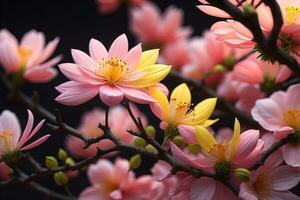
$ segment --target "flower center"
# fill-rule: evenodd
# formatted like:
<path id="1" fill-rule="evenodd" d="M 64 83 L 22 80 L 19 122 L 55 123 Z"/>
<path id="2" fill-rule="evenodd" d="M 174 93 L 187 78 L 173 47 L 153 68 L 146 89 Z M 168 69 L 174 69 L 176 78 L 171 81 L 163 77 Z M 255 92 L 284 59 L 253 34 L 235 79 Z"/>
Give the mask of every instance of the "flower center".
<path id="1" fill-rule="evenodd" d="M 266 175 L 260 174 L 257 178 L 254 184 L 254 188 L 256 192 L 259 197 L 259 200 L 265 200 L 269 199 L 271 192 L 272 183 L 271 183 L 269 179 Z"/>
<path id="2" fill-rule="evenodd" d="M 19 55 L 20 59 L 20 62 L 21 66 L 26 66 L 28 59 L 32 54 L 32 50 L 28 48 L 24 47 L 20 47 L 18 50 Z"/>
<path id="3" fill-rule="evenodd" d="M 296 49 L 299 44 L 292 35 L 289 35 L 285 33 L 280 33 L 279 37 L 280 39 L 281 44 L 281 48 L 287 53 L 290 54 L 290 53 L 298 55 L 298 51 L 297 53 Z"/>
<path id="4" fill-rule="evenodd" d="M 214 157 L 217 161 L 218 162 L 222 162 L 226 161 L 226 154 L 227 150 L 226 143 L 224 144 L 215 144 L 213 145 L 208 153 Z"/>
<path id="5" fill-rule="evenodd" d="M 178 102 L 176 98 L 172 98 L 171 100 L 170 98 L 170 121 L 176 124 L 176 122 L 180 121 L 181 120 L 185 117 L 185 115 L 192 111 L 190 108 L 191 107 L 191 103 L 187 102 L 179 101 Z"/>
<path id="6" fill-rule="evenodd" d="M 91 127 L 89 127 L 85 129 L 83 130 L 85 131 L 83 131 L 85 135 L 89 138 L 95 138 L 102 135 L 103 134 L 101 130 L 102 129 L 97 128 L 97 126 L 93 127 L 95 126 Z"/>
<path id="7" fill-rule="evenodd" d="M 115 85 L 121 80 L 124 75 L 128 70 L 128 68 L 127 63 L 122 60 L 115 57 L 114 57 L 107 60 L 103 60 L 96 71 L 96 75 L 100 76 L 104 76 L 107 82 L 111 85 Z"/>
<path id="8" fill-rule="evenodd" d="M 10 152 L 14 150 L 15 146 L 14 146 L 12 138 L 13 135 L 14 134 L 9 131 L 6 131 L 6 130 L 0 133 L 0 145 L 4 151 L 4 153 Z"/>
<path id="9" fill-rule="evenodd" d="M 298 15 L 299 17 L 300 11 L 300 6 L 287 6 L 285 7 L 286 15 L 286 19 L 289 24 L 292 24 L 296 22 Z"/>
<path id="10" fill-rule="evenodd" d="M 285 122 L 291 127 L 295 129 L 296 129 L 300 128 L 300 109 L 289 109 L 288 111 L 284 113 L 283 117 Z"/>

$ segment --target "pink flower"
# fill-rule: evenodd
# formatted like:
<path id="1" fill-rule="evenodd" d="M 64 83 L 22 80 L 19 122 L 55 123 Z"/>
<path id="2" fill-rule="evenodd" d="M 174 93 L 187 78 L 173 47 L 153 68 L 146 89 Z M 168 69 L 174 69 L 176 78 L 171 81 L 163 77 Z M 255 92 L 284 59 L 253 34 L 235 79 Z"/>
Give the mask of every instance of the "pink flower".
<path id="1" fill-rule="evenodd" d="M 178 9 L 170 6 L 162 16 L 158 8 L 158 7 L 151 3 L 147 2 L 138 7 L 133 9 L 131 13 L 131 21 L 130 27 L 132 31 L 137 37 L 140 41 L 144 43 L 148 46 L 156 47 L 158 46 L 160 47 L 170 43 L 174 43 L 176 41 L 187 38 L 191 33 L 191 28 L 185 28 L 181 27 L 183 19 L 183 12 Z"/>
<path id="2" fill-rule="evenodd" d="M 181 40 L 164 46 L 162 50 L 162 55 L 160 59 L 160 62 L 163 63 L 167 63 L 171 64 L 173 69 L 179 69 L 190 61 L 188 49 L 188 41 L 186 40 Z"/>
<path id="3" fill-rule="evenodd" d="M 232 170 L 239 168 L 250 168 L 257 160 L 261 154 L 264 142 L 259 139 L 259 131 L 255 130 L 247 130 L 240 135 L 240 126 L 238 121 L 236 121 L 233 135 L 230 141 L 225 140 L 223 143 L 219 143 L 215 140 L 214 136 L 205 129 L 201 127 L 196 127 L 196 138 L 203 151 L 194 157 L 180 150 L 175 144 L 171 143 L 171 149 L 173 157 L 178 161 L 189 166 L 211 172 L 215 171 L 217 173 L 227 173 L 228 176 Z M 199 200 L 203 199 L 208 200 L 212 199 L 216 200 L 225 198 L 226 199 L 235 199 L 234 195 L 221 183 L 209 178 L 204 178 L 196 179 L 190 176 L 186 176 L 181 182 L 181 187 L 177 190 L 181 191 L 191 187 L 190 198 Z M 225 192 L 222 198 L 219 196 L 221 192 Z"/>
<path id="4" fill-rule="evenodd" d="M 16 151 L 22 151 L 31 149 L 36 147 L 44 142 L 48 139 L 50 135 L 46 135 L 29 144 L 25 145 L 40 129 L 44 123 L 45 120 L 42 120 L 32 131 L 34 120 L 34 118 L 30 110 L 28 110 L 28 119 L 27 124 L 21 136 L 21 129 L 20 124 L 15 114 L 8 110 L 5 110 L 1 113 L 0 118 L 0 156 L 4 156 L 8 154 L 12 153 Z"/>
<path id="5" fill-rule="evenodd" d="M 282 139 L 293 133 L 298 135 L 297 131 L 300 127 L 300 105 L 299 100 L 300 96 L 300 84 L 295 84 L 297 85 L 290 86 L 286 92 L 280 91 L 274 93 L 268 98 L 262 99 L 257 101 L 254 107 L 251 112 L 253 118 L 265 129 L 274 132 L 274 136 L 279 139 Z M 298 155 L 300 148 L 300 143 L 297 139 L 294 143 L 288 144 L 282 148 L 284 160 L 290 165 L 296 167 L 300 167 L 300 160 Z"/>
<path id="6" fill-rule="evenodd" d="M 258 54 L 253 54 L 253 56 L 252 56 L 247 59 L 240 62 L 234 66 L 233 74 L 233 78 L 241 81 L 244 82 L 252 84 L 259 84 L 266 83 L 277 84 L 282 82 L 288 79 L 292 74 L 291 70 L 288 67 L 277 64 L 279 63 L 273 64 L 266 62 L 261 61 L 257 59 Z"/>
<path id="7" fill-rule="evenodd" d="M 178 194 L 174 194 L 176 187 L 180 184 L 180 180 L 175 176 L 170 176 L 171 167 L 167 162 L 160 160 L 152 167 L 151 171 L 153 175 L 153 178 L 161 183 L 160 187 L 159 185 L 161 191 L 156 198 L 158 199 L 156 200 L 188 200 L 188 193 L 186 192 L 181 192 Z"/>
<path id="8" fill-rule="evenodd" d="M 216 65 L 223 64 L 226 58 L 233 55 L 233 50 L 223 43 L 224 42 L 217 41 L 213 33 L 206 31 L 203 36 L 204 37 L 199 38 L 195 38 L 190 41 L 189 48 L 190 62 L 182 68 L 182 72 L 184 75 L 192 78 L 198 80 L 202 78 L 206 78 L 204 80 L 211 85 L 216 85 L 221 78 L 223 73 L 216 73 L 214 70 Z"/>
<path id="9" fill-rule="evenodd" d="M 107 160 L 99 160 L 97 163 L 90 166 L 87 173 L 89 179 L 92 185 L 84 190 L 80 195 L 79 200 L 119 200 L 146 200 L 153 199 L 156 195 L 156 193 L 159 188 L 157 182 L 153 181 L 152 176 L 142 176 L 138 178 L 135 178 L 133 171 L 129 171 L 129 164 L 127 160 L 121 159 L 117 159 L 114 165 Z"/>
<path id="10" fill-rule="evenodd" d="M 24 73 L 23 77 L 27 80 L 34 83 L 47 82 L 51 80 L 56 76 L 57 72 L 52 66 L 54 66 L 61 60 L 61 56 L 58 56 L 45 62 L 52 55 L 56 48 L 60 38 L 56 38 L 51 41 L 45 46 L 45 37 L 43 33 L 32 30 L 26 33 L 19 44 L 18 40 L 7 30 L 3 28 L 0 32 L 0 63 L 7 73 L 18 73 L 16 72 Z"/>
<path id="11" fill-rule="evenodd" d="M 4 163 L 6 162 L 0 162 L 0 180 L 8 180 L 10 178 L 9 174 L 10 172 L 10 168 Z"/>
<path id="12" fill-rule="evenodd" d="M 133 136 L 126 131 L 129 130 L 137 130 L 136 126 L 130 117 L 127 110 L 123 107 L 117 106 L 111 109 L 109 113 L 109 126 L 113 134 L 117 137 L 123 142 L 128 144 L 132 142 Z M 95 108 L 93 110 L 84 114 L 79 127 L 78 130 L 82 133 L 88 138 L 95 138 L 100 136 L 104 133 L 98 127 L 99 123 L 104 124 L 105 122 L 105 111 Z M 105 139 L 97 143 L 92 145 L 86 149 L 83 149 L 84 145 L 83 141 L 73 136 L 68 136 L 66 139 L 66 146 L 68 150 L 73 155 L 80 158 L 84 158 L 92 156 L 97 152 L 97 147 L 101 149 L 106 149 L 115 145 L 113 142 L 107 139 Z M 131 107 L 135 115 L 136 116 L 141 117 L 144 125 L 147 125 L 147 120 L 143 114 L 142 115 L 136 107 L 132 106 Z"/>
<path id="13" fill-rule="evenodd" d="M 282 165 L 282 157 L 278 151 L 268 158 L 264 165 L 263 165 L 254 172 L 252 174 L 250 177 L 250 182 L 242 183 L 240 188 L 240 192 L 239 196 L 245 200 L 254 200 L 258 199 L 269 200 L 299 200 L 300 198 L 291 192 L 288 191 L 299 183 L 300 179 L 300 173 L 299 169 L 291 167 L 286 165 Z"/>
<path id="14" fill-rule="evenodd" d="M 72 106 L 78 105 L 88 101 L 99 94 L 101 100 L 106 104 L 110 106 L 118 104 L 125 98 L 137 103 L 146 104 L 155 101 L 147 94 L 147 88 L 154 86 L 166 76 L 170 70 L 170 66 L 155 64 L 158 56 L 158 50 L 150 50 L 142 53 L 141 45 L 140 44 L 128 51 L 128 41 L 126 35 L 123 34 L 116 39 L 112 44 L 108 52 L 100 41 L 93 39 L 90 40 L 89 49 L 90 56 L 79 50 L 72 50 L 72 55 L 75 63 L 68 63 L 60 64 L 59 67 L 62 73 L 71 80 L 56 87 L 57 90 L 61 93 L 55 100 L 62 104 Z"/>
<path id="15" fill-rule="evenodd" d="M 105 14 L 113 12 L 117 10 L 120 6 L 122 2 L 121 0 L 96 0 L 96 2 L 98 5 L 98 9 L 100 13 L 104 13 Z M 124 2 L 128 3 L 131 7 L 137 6 L 143 3 L 146 0 L 128 0 Z"/>

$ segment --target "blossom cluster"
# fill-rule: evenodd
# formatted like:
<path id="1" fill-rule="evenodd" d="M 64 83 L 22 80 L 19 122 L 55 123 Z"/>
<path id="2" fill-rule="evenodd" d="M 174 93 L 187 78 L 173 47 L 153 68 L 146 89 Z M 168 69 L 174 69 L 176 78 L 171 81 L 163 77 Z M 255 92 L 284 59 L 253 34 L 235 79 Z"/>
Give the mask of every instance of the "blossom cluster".
<path id="1" fill-rule="evenodd" d="M 53 175 L 54 182 L 65 189 L 70 199 L 74 198 L 70 191 L 68 183 L 75 177 L 86 174 L 90 183 L 79 195 L 79 200 L 218 200 L 222 199 L 265 200 L 296 200 L 300 198 L 291 191 L 300 181 L 300 90 L 299 75 L 293 68 L 267 53 L 243 21 L 234 17 L 214 0 L 199 0 L 199 10 L 219 20 L 200 36 L 192 36 L 192 28 L 183 25 L 184 18 L 183 11 L 172 6 L 161 12 L 155 4 L 144 0 L 128 0 L 130 21 L 129 28 L 140 43 L 131 48 L 126 34 L 119 35 L 108 48 L 98 39 L 91 38 L 86 52 L 76 49 L 71 49 L 72 61 L 61 63 L 61 56 L 51 58 L 59 42 L 58 37 L 45 45 L 45 33 L 32 30 L 25 34 L 19 43 L 14 35 L 4 28 L 0 32 L 0 48 L 1 80 L 5 83 L 13 96 L 39 115 L 49 121 L 48 125 L 53 131 L 68 134 L 57 156 L 45 156 L 45 168 L 24 152 L 42 145 L 51 135 L 47 134 L 29 143 L 44 125 L 44 119 L 33 129 L 34 115 L 28 110 L 28 120 L 23 132 L 16 114 L 6 109 L 0 114 L 0 179 L 18 181 L 21 185 L 30 183 L 44 175 Z M 30 100 L 22 91 L 26 84 L 48 83 L 60 72 L 69 80 L 55 87 L 58 94 L 54 101 L 65 106 L 80 106 L 94 100 L 100 105 L 83 114 L 76 129 L 66 124 L 58 113 L 54 116 L 39 105 L 36 99 Z M 281 53 L 298 64 L 300 60 L 300 4 L 298 0 L 278 0 L 274 3 L 281 11 L 283 22 L 275 42 Z M 223 0 L 243 16 L 255 18 L 264 38 L 272 37 L 276 23 L 269 3 L 257 0 Z M 124 2 L 119 0 L 98 0 L 99 12 L 105 14 L 116 11 Z M 135 170 L 144 165 L 147 156 L 154 158 L 155 162 L 148 173 L 138 176 Z M 28 175 L 22 171 L 21 160 L 26 158 L 36 168 L 36 172 Z M 174 87 L 164 79 L 169 76 L 174 76 L 181 82 Z"/>

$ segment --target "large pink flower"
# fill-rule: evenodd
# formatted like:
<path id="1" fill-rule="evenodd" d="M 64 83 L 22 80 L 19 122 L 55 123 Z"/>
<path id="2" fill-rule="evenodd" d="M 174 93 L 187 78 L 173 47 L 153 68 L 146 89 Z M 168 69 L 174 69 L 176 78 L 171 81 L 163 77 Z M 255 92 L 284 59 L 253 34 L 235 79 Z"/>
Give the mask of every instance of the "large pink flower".
<path id="1" fill-rule="evenodd" d="M 44 142 L 48 139 L 50 135 L 46 135 L 29 144 L 26 144 L 40 129 L 44 123 L 45 120 L 42 120 L 32 131 L 34 120 L 34 118 L 30 110 L 28 110 L 28 119 L 27 124 L 22 134 L 21 133 L 21 128 L 18 119 L 15 114 L 8 110 L 6 110 L 1 113 L 0 118 L 0 156 L 4 156 L 8 154 L 12 153 L 16 151 L 22 151 L 31 149 L 36 147 Z"/>
<path id="2" fill-rule="evenodd" d="M 18 73 L 16 72 L 24 73 L 23 77 L 30 82 L 34 82 L 38 83 L 43 82 L 47 82 L 51 80 L 57 75 L 57 71 L 51 67 L 55 66 L 62 58 L 59 56 L 52 59 L 48 60 L 55 50 L 59 41 L 58 37 L 51 41 L 45 46 L 45 35 L 41 32 L 37 32 L 36 30 L 32 30 L 26 33 L 19 44 L 18 40 L 7 30 L 3 28 L 0 32 L 0 63 L 7 73 Z"/>
<path id="3" fill-rule="evenodd" d="M 147 94 L 147 88 L 155 85 L 165 77 L 170 72 L 170 66 L 155 64 L 157 60 L 159 50 L 150 50 L 142 53 L 142 49 L 140 44 L 128 51 L 128 41 L 126 35 L 124 34 L 116 39 L 112 44 L 108 52 L 100 41 L 93 39 L 90 40 L 89 49 L 90 56 L 79 50 L 72 50 L 72 55 L 75 63 L 68 63 L 60 64 L 59 67 L 62 73 L 71 80 L 56 87 L 57 90 L 61 93 L 55 100 L 65 105 L 75 106 L 84 103 L 99 94 L 101 100 L 107 105 L 112 106 L 121 102 L 125 97 L 131 101 L 144 104 L 155 101 Z"/>
<path id="4" fill-rule="evenodd" d="M 250 177 L 250 182 L 242 183 L 240 189 L 240 197 L 244 200 L 261 200 L 259 199 L 268 200 L 299 200 L 300 198 L 291 192 L 288 191 L 299 183 L 300 179 L 300 173 L 299 169 L 291 167 L 286 165 L 282 165 L 282 157 L 278 151 L 268 158 L 264 165 L 257 169 Z"/>
<path id="5" fill-rule="evenodd" d="M 125 143 L 131 143 L 134 137 L 126 131 L 129 130 L 137 130 L 136 126 L 130 117 L 127 110 L 120 106 L 116 106 L 111 109 L 109 113 L 109 126 L 113 134 Z M 104 124 L 105 122 L 105 112 L 100 109 L 94 108 L 93 110 L 84 114 L 79 127 L 78 130 L 82 133 L 88 138 L 95 138 L 100 136 L 104 133 L 98 127 L 99 123 Z M 107 139 L 102 140 L 97 143 L 92 145 L 86 149 L 83 149 L 84 145 L 84 142 L 76 137 L 72 136 L 68 136 L 66 139 L 66 146 L 69 152 L 70 152 L 75 156 L 80 158 L 84 158 L 95 155 L 97 151 L 97 147 L 101 149 L 105 149 L 113 146 L 114 144 L 113 142 Z M 147 124 L 147 120 L 143 114 L 142 115 L 136 107 L 132 106 L 131 107 L 135 115 L 136 116 L 141 118 L 145 127 Z"/>
<path id="6" fill-rule="evenodd" d="M 288 135 L 294 132 L 299 130 L 300 126 L 300 101 L 299 103 L 300 95 L 300 84 L 295 84 L 297 85 L 290 86 L 286 92 L 280 91 L 274 93 L 268 98 L 262 99 L 257 101 L 255 106 L 251 112 L 254 119 L 265 129 L 274 132 L 274 136 L 279 139 L 283 139 Z M 289 165 L 296 166 L 300 166 L 300 159 L 298 155 L 300 148 L 300 143 L 297 139 L 294 143 L 285 145 L 283 148 L 283 156 L 285 160 Z M 298 132 L 293 134 L 299 134 Z"/>
<path id="7" fill-rule="evenodd" d="M 183 19 L 183 12 L 177 8 L 171 7 L 168 8 L 163 16 L 161 14 L 158 7 L 151 3 L 147 2 L 142 4 L 141 6 L 133 9 L 131 15 L 131 22 L 130 27 L 133 32 L 138 38 L 142 42 L 149 46 L 156 47 L 158 46 L 161 47 L 169 43 L 173 43 L 174 42 L 188 37 L 191 33 L 191 28 L 185 28 L 181 27 Z"/>
<path id="8" fill-rule="evenodd" d="M 87 173 L 90 181 L 92 185 L 84 190 L 80 195 L 79 200 L 121 200 L 144 200 L 155 199 L 157 193 L 159 184 L 153 180 L 151 176 L 142 176 L 138 178 L 135 178 L 133 171 L 129 171 L 129 164 L 127 160 L 117 159 L 114 165 L 107 160 L 99 160 L 97 163 L 90 166 Z"/>

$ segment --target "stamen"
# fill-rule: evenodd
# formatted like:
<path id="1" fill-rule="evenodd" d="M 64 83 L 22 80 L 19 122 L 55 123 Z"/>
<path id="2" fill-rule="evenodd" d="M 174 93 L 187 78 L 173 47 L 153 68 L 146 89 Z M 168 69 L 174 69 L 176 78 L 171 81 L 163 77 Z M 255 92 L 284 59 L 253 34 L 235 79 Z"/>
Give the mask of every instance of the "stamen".
<path id="1" fill-rule="evenodd" d="M 28 59 L 31 55 L 32 54 L 32 50 L 28 48 L 24 47 L 20 47 L 18 50 L 19 55 L 20 59 L 20 62 L 22 66 L 26 66 Z"/>
<path id="2" fill-rule="evenodd" d="M 285 7 L 286 15 L 286 19 L 289 24 L 292 24 L 296 22 L 298 15 L 299 17 L 300 11 L 300 6 L 287 6 Z"/>
<path id="3" fill-rule="evenodd" d="M 283 117 L 285 122 L 290 126 L 295 129 L 296 129 L 300 128 L 300 109 L 290 109 L 285 113 L 284 113 Z"/>

